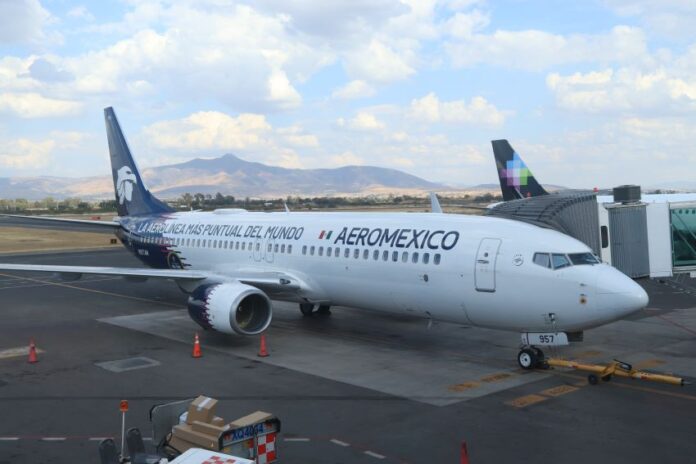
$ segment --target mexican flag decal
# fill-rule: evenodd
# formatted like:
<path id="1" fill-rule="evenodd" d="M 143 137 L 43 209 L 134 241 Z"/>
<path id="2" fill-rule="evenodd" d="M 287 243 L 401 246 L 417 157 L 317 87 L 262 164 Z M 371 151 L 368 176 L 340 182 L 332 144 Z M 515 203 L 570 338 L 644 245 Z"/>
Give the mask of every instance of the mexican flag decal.
<path id="1" fill-rule="evenodd" d="M 318 238 L 321 239 L 326 239 L 326 240 L 330 239 L 332 232 L 333 231 L 328 231 L 322 230 Z"/>

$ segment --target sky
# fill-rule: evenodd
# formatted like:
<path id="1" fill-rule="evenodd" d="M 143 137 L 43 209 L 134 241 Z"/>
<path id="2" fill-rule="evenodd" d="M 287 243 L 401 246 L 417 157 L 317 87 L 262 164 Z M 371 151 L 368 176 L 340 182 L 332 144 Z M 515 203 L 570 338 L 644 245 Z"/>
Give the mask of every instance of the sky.
<path id="1" fill-rule="evenodd" d="M 244 159 L 293 168 L 321 168 L 360 164 L 390 167 L 453 186 L 498 182 L 489 141 L 507 137 L 541 182 L 580 188 L 636 183 L 648 186 L 696 180 L 696 3 L 692 0 L 482 1 L 472 0 L 255 0 L 124 0 L 120 1 L 0 0 L 0 177 L 105 175 L 110 172 L 102 109 L 113 105 L 139 166 L 145 167 L 234 153 Z"/>

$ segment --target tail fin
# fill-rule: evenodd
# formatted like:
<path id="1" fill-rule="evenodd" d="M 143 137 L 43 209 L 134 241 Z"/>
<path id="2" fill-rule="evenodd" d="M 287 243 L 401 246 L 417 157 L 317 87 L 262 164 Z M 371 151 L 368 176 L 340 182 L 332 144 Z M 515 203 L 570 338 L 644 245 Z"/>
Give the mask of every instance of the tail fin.
<path id="1" fill-rule="evenodd" d="M 117 206 L 119 216 L 156 214 L 175 211 L 153 196 L 146 188 L 131 154 L 124 136 L 121 130 L 113 108 L 109 107 L 104 109 L 106 127 Z"/>
<path id="2" fill-rule="evenodd" d="M 548 193 L 536 180 L 519 155 L 511 146 L 506 139 L 492 141 L 492 145 L 504 201 L 524 198 L 534 196 L 547 195 Z"/>

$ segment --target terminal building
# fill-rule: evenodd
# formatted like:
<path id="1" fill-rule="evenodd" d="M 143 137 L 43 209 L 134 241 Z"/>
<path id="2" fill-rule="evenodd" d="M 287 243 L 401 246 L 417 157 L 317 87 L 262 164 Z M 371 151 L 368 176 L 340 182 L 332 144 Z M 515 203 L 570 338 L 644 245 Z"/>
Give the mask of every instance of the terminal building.
<path id="1" fill-rule="evenodd" d="M 669 277 L 682 273 L 696 273 L 696 194 L 641 195 L 640 186 L 623 186 L 613 189 L 613 196 L 598 195 L 594 192 L 562 192 L 503 202 L 493 206 L 487 211 L 488 215 L 510 218 L 552 228 L 574 237 L 588 245 L 603 262 L 609 263 L 631 277 Z"/>

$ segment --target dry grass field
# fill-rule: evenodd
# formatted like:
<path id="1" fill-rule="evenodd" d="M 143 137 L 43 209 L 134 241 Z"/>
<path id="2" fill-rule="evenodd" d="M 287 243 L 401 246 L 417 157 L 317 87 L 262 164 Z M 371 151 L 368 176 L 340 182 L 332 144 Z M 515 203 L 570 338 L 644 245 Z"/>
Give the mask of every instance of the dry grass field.
<path id="1" fill-rule="evenodd" d="M 121 246 L 110 244 L 110 239 L 115 237 L 108 234 L 54 230 L 31 228 L 9 227 L 0 227 L 0 253 L 22 253 L 40 251 L 51 251 L 73 249 L 89 249 Z"/>

